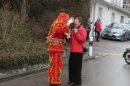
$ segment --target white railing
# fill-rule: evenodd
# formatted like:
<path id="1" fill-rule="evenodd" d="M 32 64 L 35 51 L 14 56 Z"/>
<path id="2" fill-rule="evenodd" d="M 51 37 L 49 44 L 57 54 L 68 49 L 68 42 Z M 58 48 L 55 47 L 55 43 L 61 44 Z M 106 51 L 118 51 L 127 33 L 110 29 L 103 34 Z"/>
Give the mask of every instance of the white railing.
<path id="1" fill-rule="evenodd" d="M 129 11 L 130 11 L 130 0 L 111 0 L 111 3 L 115 5 L 119 6 Z"/>
<path id="2" fill-rule="evenodd" d="M 111 3 L 118 6 L 123 7 L 123 1 L 121 0 L 111 0 Z"/>
<path id="3" fill-rule="evenodd" d="M 129 11 L 130 11 L 130 0 L 124 0 L 123 4 L 123 8 Z"/>

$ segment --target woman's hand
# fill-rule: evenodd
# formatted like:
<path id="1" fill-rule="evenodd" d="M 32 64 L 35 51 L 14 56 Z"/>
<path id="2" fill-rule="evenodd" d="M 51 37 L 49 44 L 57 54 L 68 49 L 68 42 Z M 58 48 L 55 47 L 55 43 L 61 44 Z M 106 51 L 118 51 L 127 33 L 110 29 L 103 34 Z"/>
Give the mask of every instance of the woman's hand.
<path id="1" fill-rule="evenodd" d="M 77 34 L 78 32 L 78 30 L 76 29 L 74 29 L 74 33 Z"/>

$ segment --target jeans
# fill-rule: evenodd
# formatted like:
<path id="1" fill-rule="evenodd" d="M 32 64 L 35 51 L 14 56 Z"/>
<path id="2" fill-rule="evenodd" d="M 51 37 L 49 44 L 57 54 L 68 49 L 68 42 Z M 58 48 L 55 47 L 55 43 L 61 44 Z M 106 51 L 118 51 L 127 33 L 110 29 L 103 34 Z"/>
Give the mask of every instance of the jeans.
<path id="1" fill-rule="evenodd" d="M 100 36 L 100 32 L 98 30 L 97 33 L 97 37 L 96 41 L 99 41 Z"/>

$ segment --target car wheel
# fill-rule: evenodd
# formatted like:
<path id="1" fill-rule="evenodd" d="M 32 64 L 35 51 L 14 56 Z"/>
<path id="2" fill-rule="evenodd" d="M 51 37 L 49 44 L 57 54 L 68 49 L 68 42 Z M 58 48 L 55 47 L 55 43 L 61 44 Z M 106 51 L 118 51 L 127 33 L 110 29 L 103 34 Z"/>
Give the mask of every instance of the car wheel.
<path id="1" fill-rule="evenodd" d="M 125 37 L 126 36 L 122 35 L 121 40 L 122 42 L 125 41 Z"/>
<path id="2" fill-rule="evenodd" d="M 130 38 L 127 38 L 127 41 L 130 41 Z"/>
<path id="3" fill-rule="evenodd" d="M 103 39 L 104 39 L 106 38 L 101 35 L 100 37 Z"/>
<path id="4" fill-rule="evenodd" d="M 105 39 L 105 37 L 100 37 L 103 39 Z"/>
<path id="5" fill-rule="evenodd" d="M 130 53 L 126 53 L 125 58 L 124 58 L 126 63 L 129 65 L 130 65 L 130 56 L 129 58 L 130 54 Z"/>

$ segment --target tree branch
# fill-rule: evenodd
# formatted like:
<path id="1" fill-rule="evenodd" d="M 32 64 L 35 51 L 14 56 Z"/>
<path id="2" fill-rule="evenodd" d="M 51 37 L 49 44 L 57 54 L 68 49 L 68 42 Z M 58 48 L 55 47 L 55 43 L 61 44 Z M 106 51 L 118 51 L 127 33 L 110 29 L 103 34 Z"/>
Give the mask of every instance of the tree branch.
<path id="1" fill-rule="evenodd" d="M 37 0 L 29 4 L 30 5 L 34 4 L 40 1 L 41 0 Z"/>

